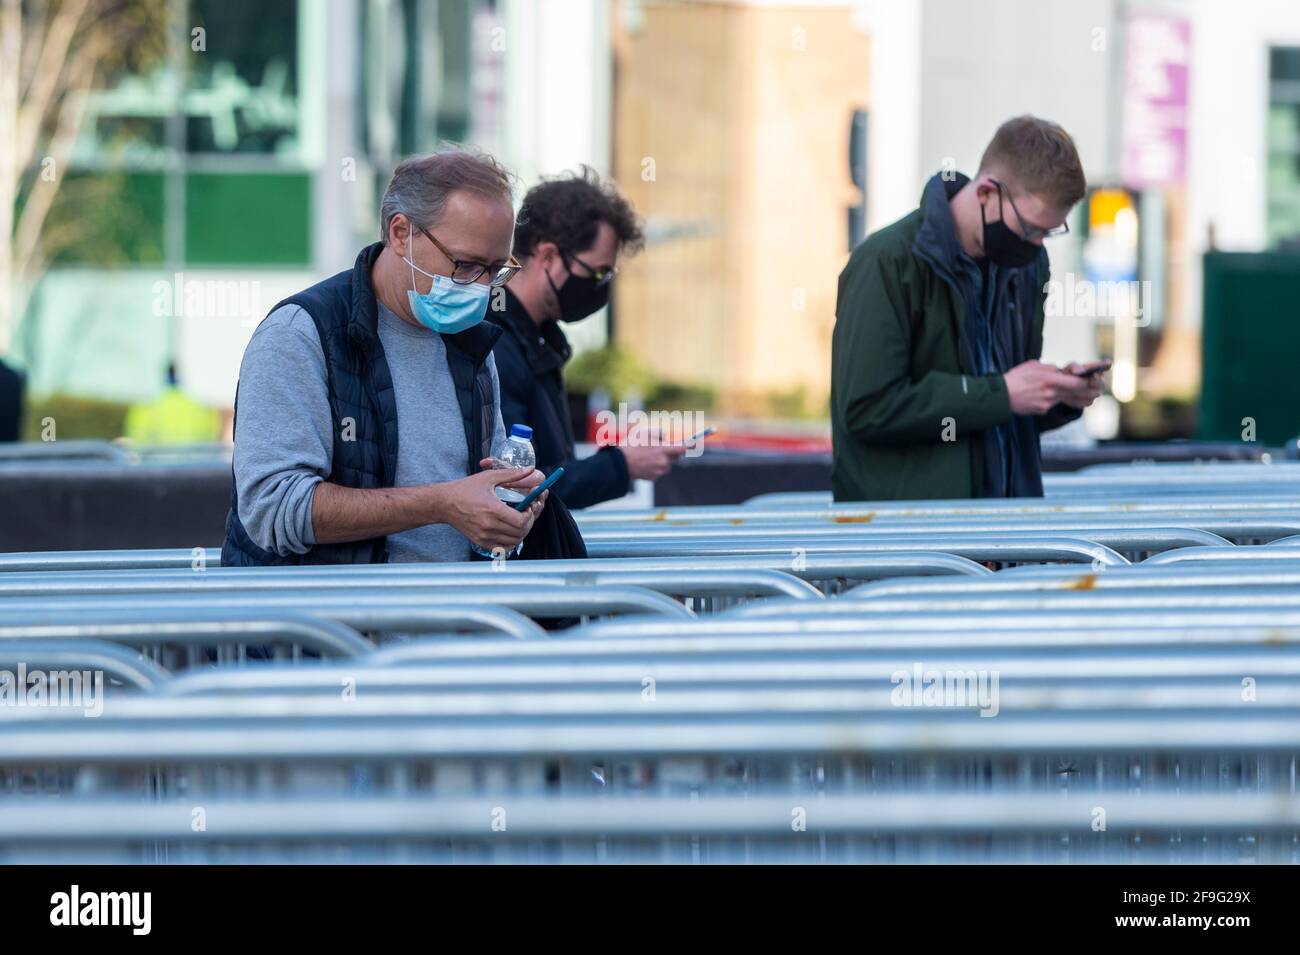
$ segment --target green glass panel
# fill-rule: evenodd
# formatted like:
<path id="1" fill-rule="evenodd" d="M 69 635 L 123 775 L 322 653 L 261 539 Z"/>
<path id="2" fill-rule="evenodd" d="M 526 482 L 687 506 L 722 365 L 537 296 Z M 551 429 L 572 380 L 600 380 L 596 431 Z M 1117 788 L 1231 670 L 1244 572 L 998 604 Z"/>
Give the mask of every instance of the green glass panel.
<path id="1" fill-rule="evenodd" d="M 163 258 L 164 183 L 162 174 L 113 172 L 70 172 L 62 179 L 40 233 L 52 266 L 94 266 L 107 267 L 161 263 Z M 33 188 L 47 188 L 39 179 Z"/>
<path id="2" fill-rule="evenodd" d="M 312 259 L 311 238 L 310 176 L 306 173 L 258 174 L 193 173 L 186 177 L 186 262 L 191 265 L 309 265 Z"/>

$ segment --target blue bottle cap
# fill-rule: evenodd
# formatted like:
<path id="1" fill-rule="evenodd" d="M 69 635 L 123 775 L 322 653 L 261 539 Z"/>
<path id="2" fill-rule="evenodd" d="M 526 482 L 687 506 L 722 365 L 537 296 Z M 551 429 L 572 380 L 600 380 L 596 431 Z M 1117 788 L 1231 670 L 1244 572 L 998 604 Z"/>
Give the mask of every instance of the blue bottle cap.
<path id="1" fill-rule="evenodd" d="M 530 442 L 533 435 L 533 429 L 529 426 L 520 424 L 512 425 L 510 437 L 518 437 Z"/>

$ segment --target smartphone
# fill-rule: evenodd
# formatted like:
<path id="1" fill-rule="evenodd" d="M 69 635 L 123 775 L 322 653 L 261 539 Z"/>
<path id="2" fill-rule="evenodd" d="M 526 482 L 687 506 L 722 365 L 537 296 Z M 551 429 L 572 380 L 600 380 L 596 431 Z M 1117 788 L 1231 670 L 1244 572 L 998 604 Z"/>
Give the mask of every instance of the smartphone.
<path id="1" fill-rule="evenodd" d="M 1087 377 L 1099 373 L 1103 373 L 1109 370 L 1113 364 L 1113 360 L 1102 360 L 1094 362 L 1085 363 L 1082 368 L 1074 373 L 1080 377 Z"/>
<path id="2" fill-rule="evenodd" d="M 699 432 L 686 440 L 685 444 L 691 445 L 702 439 L 712 435 L 716 433 L 717 429 L 716 427 L 710 426 Z"/>
<path id="3" fill-rule="evenodd" d="M 540 484 L 535 487 L 524 499 L 512 505 L 516 510 L 521 512 L 529 507 L 533 501 L 537 499 L 543 491 L 548 489 L 564 475 L 564 467 L 559 467 Z"/>

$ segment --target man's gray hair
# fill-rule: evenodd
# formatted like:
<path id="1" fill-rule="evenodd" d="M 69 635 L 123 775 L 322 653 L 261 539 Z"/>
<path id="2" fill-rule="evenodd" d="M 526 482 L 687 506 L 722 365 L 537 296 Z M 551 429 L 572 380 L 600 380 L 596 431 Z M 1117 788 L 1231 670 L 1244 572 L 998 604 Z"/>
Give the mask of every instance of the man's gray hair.
<path id="1" fill-rule="evenodd" d="M 501 199 L 513 203 L 512 175 L 491 155 L 475 149 L 456 146 L 443 148 L 433 153 L 404 160 L 395 170 L 381 201 L 381 241 L 388 244 L 390 222 L 397 213 L 402 212 L 417 225 L 430 229 L 438 223 L 450 194 L 461 189 L 489 199 Z"/>

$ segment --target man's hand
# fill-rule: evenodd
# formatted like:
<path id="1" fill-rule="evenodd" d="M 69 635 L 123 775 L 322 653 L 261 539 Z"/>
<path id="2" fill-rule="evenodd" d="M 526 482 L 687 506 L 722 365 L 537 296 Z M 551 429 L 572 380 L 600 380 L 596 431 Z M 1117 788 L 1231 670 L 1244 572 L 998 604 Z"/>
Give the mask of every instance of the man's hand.
<path id="1" fill-rule="evenodd" d="M 1061 401 L 1072 408 L 1081 409 L 1087 408 L 1100 396 L 1104 389 L 1103 371 L 1098 370 L 1086 375 L 1080 375 L 1088 366 L 1082 363 L 1072 362 L 1062 370 L 1084 383 L 1085 387 L 1080 391 L 1074 394 L 1062 396 Z"/>
<path id="2" fill-rule="evenodd" d="M 626 446 L 620 445 L 619 450 L 624 454 L 630 479 L 655 480 L 667 473 L 678 459 L 685 453 L 686 449 L 684 445 L 639 446 Z"/>
<path id="3" fill-rule="evenodd" d="M 481 549 L 490 551 L 500 547 L 508 551 L 514 548 L 529 532 L 539 511 L 531 507 L 523 514 L 500 500 L 493 490 L 499 485 L 518 485 L 538 472 L 534 469 L 512 468 L 483 471 L 444 485 L 442 521 L 454 527 Z"/>
<path id="4" fill-rule="evenodd" d="M 1091 390 L 1090 379 L 1075 376 L 1041 361 L 1031 360 L 1015 366 L 1004 375 L 1012 412 L 1019 415 L 1042 415 L 1059 402 L 1069 403 L 1081 400 Z M 1089 397 L 1084 405 L 1071 404 L 1072 407 L 1083 407 L 1093 399 Z"/>
<path id="5" fill-rule="evenodd" d="M 514 490 L 526 496 L 539 484 L 545 479 L 542 473 L 539 469 L 534 468 L 528 472 L 522 480 L 502 484 L 501 486 Z M 534 519 L 539 516 L 549 495 L 549 490 L 545 490 L 529 507 Z M 493 458 L 486 458 L 479 461 L 480 468 L 491 469 L 495 463 Z"/>

